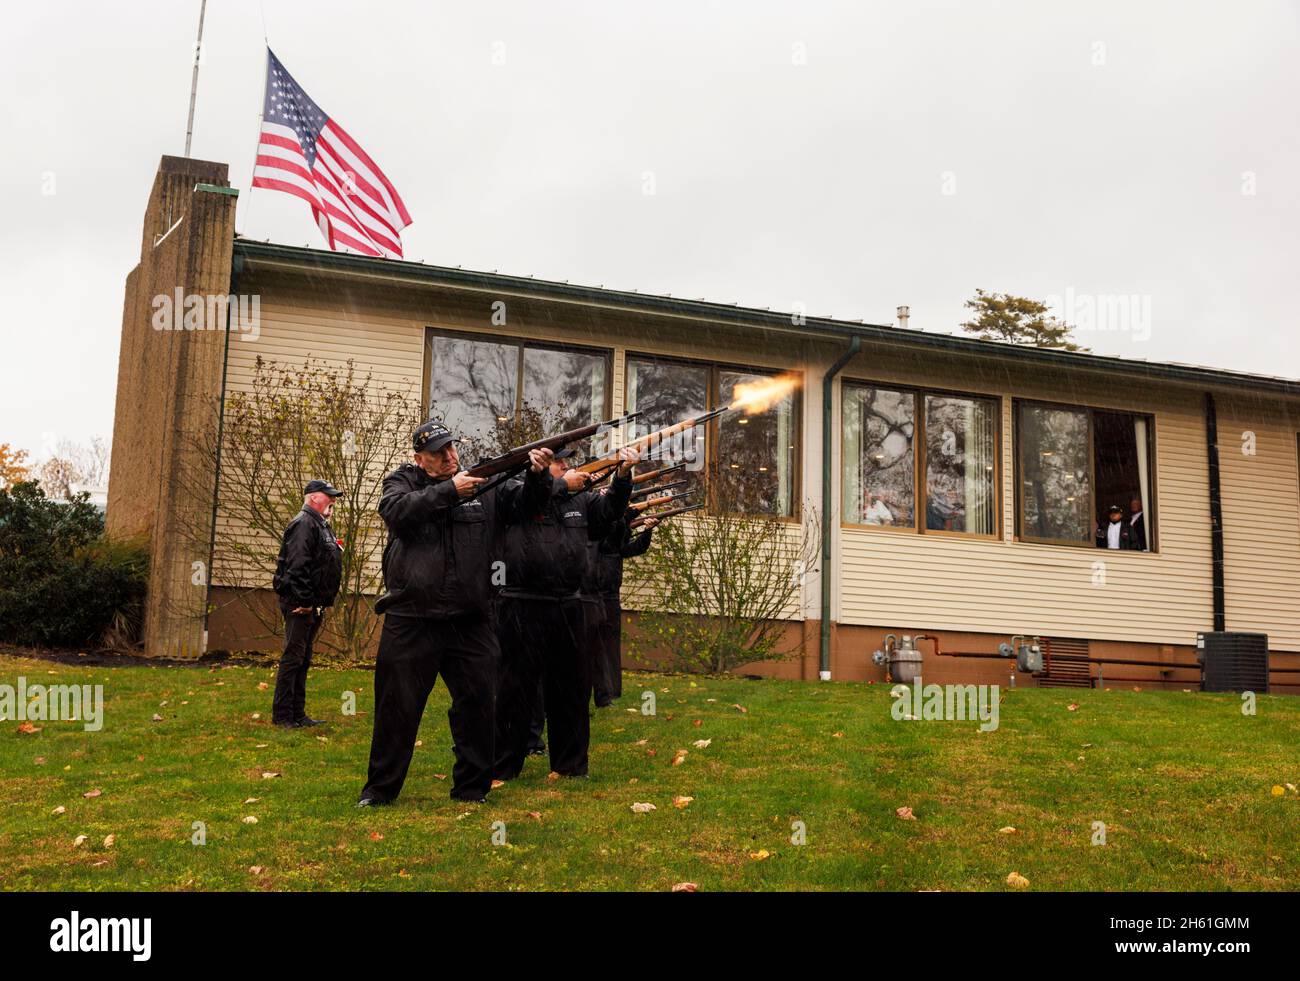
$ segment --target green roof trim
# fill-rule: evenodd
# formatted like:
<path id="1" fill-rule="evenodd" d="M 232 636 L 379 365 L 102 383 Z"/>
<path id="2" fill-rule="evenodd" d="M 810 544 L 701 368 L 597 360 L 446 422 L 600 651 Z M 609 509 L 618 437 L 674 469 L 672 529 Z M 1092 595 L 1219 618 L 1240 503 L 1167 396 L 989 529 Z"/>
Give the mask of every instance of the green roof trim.
<path id="1" fill-rule="evenodd" d="M 239 190 L 235 188 L 216 185 L 205 183 L 197 183 L 194 188 L 194 192 L 205 192 L 222 194 L 237 197 L 239 194 Z"/>
<path id="2" fill-rule="evenodd" d="M 1300 380 L 1241 372 L 1196 365 L 1125 359 L 1113 356 L 1039 348 L 860 322 L 808 316 L 795 325 L 791 314 L 736 305 L 617 290 L 397 260 L 379 258 L 235 238 L 234 247 L 236 262 L 289 264 L 312 270 L 390 276 L 444 287 L 487 288 L 545 298 L 604 304 L 639 313 L 661 313 L 696 317 L 745 326 L 838 339 L 859 338 L 864 342 L 988 358 L 1012 359 L 1020 363 L 1152 379 L 1300 397 Z"/>

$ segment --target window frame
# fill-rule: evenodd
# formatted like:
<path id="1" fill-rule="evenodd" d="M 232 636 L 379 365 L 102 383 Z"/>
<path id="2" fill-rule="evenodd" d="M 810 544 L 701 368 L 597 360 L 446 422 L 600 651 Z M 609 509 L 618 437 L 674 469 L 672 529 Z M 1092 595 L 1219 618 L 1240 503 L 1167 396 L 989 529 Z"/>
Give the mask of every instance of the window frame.
<path id="1" fill-rule="evenodd" d="M 1003 396 L 845 376 L 841 383 L 839 420 L 840 442 L 839 492 L 840 496 L 840 525 L 841 529 L 889 533 L 914 534 L 970 540 L 1001 541 L 1004 533 L 1003 426 Z M 914 465 L 913 496 L 913 526 L 873 525 L 846 520 L 844 504 L 846 499 L 844 455 L 845 433 L 845 390 L 851 387 L 875 388 L 913 396 L 913 426 L 912 449 Z M 924 521 L 928 499 L 928 475 L 929 461 L 925 404 L 926 396 L 984 401 L 992 404 L 994 423 L 994 476 L 993 480 L 995 524 L 994 530 L 989 533 L 935 529 L 926 529 Z"/>
<path id="2" fill-rule="evenodd" d="M 613 348 L 532 339 L 521 336 L 434 326 L 426 324 L 423 342 L 421 397 L 422 410 L 427 414 L 429 410 L 432 369 L 432 341 L 434 337 L 444 337 L 488 343 L 517 345 L 519 352 L 516 367 L 514 421 L 518 421 L 523 407 L 524 365 L 524 352 L 529 348 L 600 356 L 605 364 L 604 398 L 600 411 L 601 419 L 610 419 L 613 394 Z"/>
<path id="3" fill-rule="evenodd" d="M 1026 405 L 1085 413 L 1087 420 L 1088 438 L 1089 483 L 1093 520 L 1097 521 L 1095 429 L 1093 414 L 1102 413 L 1144 418 L 1147 422 L 1146 446 L 1149 487 L 1149 509 L 1144 514 L 1144 523 L 1149 547 L 1136 554 L 1159 555 L 1158 517 L 1159 507 L 1156 444 L 1156 413 L 1082 403 L 1072 403 L 1032 398 L 1012 397 L 1014 489 L 1014 527 L 1016 541 L 1065 548 L 1078 548 L 1098 551 L 1095 540 L 1084 543 L 1027 535 L 1023 531 L 1023 485 L 1021 452 L 1024 444 L 1021 429 L 1020 405 Z"/>
<path id="4" fill-rule="evenodd" d="M 718 405 L 721 372 L 729 371 L 775 377 L 785 374 L 803 377 L 805 372 L 795 369 L 659 354 L 647 351 L 627 349 L 624 353 L 624 375 L 623 380 L 624 412 L 630 411 L 627 401 L 631 364 L 636 359 L 704 368 L 707 372 L 705 410 Z M 775 521 L 802 524 L 803 448 L 803 384 L 792 392 L 792 409 L 791 430 L 794 438 L 792 475 L 790 491 L 792 510 L 790 515 L 770 515 Z M 707 473 L 717 462 L 721 418 L 713 418 L 705 424 L 704 494 L 706 506 L 702 512 L 708 516 L 717 513 Z"/>

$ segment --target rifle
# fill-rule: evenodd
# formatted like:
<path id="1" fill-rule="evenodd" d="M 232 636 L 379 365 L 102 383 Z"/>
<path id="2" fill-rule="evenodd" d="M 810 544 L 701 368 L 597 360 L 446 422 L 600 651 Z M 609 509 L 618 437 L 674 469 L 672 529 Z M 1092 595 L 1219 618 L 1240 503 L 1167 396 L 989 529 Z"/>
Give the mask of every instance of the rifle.
<path id="1" fill-rule="evenodd" d="M 643 515 L 635 519 L 629 523 L 629 528 L 635 528 L 641 526 L 650 517 L 662 520 L 662 519 L 685 513 L 703 508 L 705 505 L 700 503 L 665 510 L 656 514 Z"/>
<path id="2" fill-rule="evenodd" d="M 668 494 L 658 497 L 654 497 L 634 503 L 628 505 L 627 510 L 634 511 L 642 511 L 649 507 L 655 506 L 683 498 L 689 496 L 689 492 L 682 494 Z"/>
<path id="3" fill-rule="evenodd" d="M 652 451 L 660 446 L 665 439 L 704 424 L 730 409 L 731 405 L 723 405 L 714 408 L 700 415 L 681 421 L 627 442 L 622 448 L 647 449 Z M 587 462 L 577 469 L 585 473 L 606 475 L 603 472 L 618 466 L 618 449 L 606 455 Z"/>
<path id="4" fill-rule="evenodd" d="M 680 480 L 663 484 L 658 484 L 634 490 L 631 495 L 631 500 L 636 500 L 647 496 L 648 495 L 664 492 L 687 485 L 690 482 L 686 480 Z"/>
<path id="5" fill-rule="evenodd" d="M 496 457 L 483 461 L 467 471 L 468 476 L 483 478 L 496 477 L 479 487 L 471 497 L 459 499 L 458 503 L 478 497 L 521 472 L 530 465 L 529 452 L 535 449 L 545 449 L 558 450 L 570 444 L 590 437 L 598 432 L 623 425 L 639 416 L 640 412 L 633 412 L 613 419 L 580 427 L 515 447 Z"/>

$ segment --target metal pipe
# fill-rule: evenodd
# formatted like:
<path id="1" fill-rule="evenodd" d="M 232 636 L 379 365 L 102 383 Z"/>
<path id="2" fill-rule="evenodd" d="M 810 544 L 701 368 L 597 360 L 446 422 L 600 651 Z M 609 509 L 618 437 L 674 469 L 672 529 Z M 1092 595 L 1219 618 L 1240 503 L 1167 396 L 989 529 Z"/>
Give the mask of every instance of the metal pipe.
<path id="1" fill-rule="evenodd" d="M 829 681 L 831 677 L 830 638 L 831 592 L 832 449 L 832 411 L 833 379 L 839 372 L 860 350 L 861 338 L 854 334 L 847 349 L 831 366 L 823 376 L 822 395 L 822 465 L 821 551 L 820 572 L 821 602 L 819 678 L 823 681 Z"/>
<path id="2" fill-rule="evenodd" d="M 1208 486 L 1212 556 L 1212 581 L 1213 629 L 1217 632 L 1226 631 L 1225 569 L 1220 467 L 1217 434 L 1217 412 L 1213 394 L 1205 392 L 1205 417 L 1208 471 Z"/>

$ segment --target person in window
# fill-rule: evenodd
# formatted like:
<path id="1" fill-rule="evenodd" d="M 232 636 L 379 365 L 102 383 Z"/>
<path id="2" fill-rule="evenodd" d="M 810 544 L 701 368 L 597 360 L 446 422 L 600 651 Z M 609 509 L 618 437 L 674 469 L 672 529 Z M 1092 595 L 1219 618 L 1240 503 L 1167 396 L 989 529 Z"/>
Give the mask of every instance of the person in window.
<path id="1" fill-rule="evenodd" d="M 862 515 L 864 524 L 871 525 L 890 525 L 894 524 L 892 512 L 882 499 L 874 492 L 866 491 L 865 496 Z"/>
<path id="2" fill-rule="evenodd" d="M 1138 547 L 1133 542 L 1131 526 L 1123 520 L 1123 508 L 1116 503 L 1108 508 L 1108 521 L 1106 525 L 1098 528 L 1096 536 L 1096 544 L 1098 548 L 1121 550 L 1133 550 Z"/>
<path id="3" fill-rule="evenodd" d="M 1140 498 L 1133 498 L 1130 502 L 1130 516 L 1128 521 L 1132 543 L 1131 547 L 1136 550 L 1148 550 L 1143 504 Z"/>

